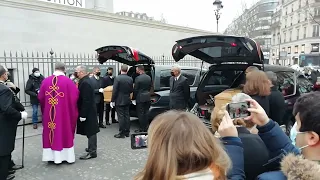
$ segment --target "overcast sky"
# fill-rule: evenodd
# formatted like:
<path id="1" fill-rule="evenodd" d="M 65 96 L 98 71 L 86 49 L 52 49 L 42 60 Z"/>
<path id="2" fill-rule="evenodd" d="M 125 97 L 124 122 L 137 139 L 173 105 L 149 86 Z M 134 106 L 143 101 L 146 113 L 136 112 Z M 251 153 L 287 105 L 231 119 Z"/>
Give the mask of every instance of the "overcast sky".
<path id="1" fill-rule="evenodd" d="M 216 31 L 216 22 L 214 12 L 214 8 L 212 4 L 215 0 L 114 0 L 114 12 L 125 11 L 130 11 L 142 13 L 147 13 L 147 15 L 155 18 L 156 19 L 160 19 L 162 15 L 166 19 L 168 23 L 178 25 L 184 26 L 211 31 Z M 219 32 L 223 32 L 232 21 L 235 18 L 241 14 L 242 10 L 242 5 L 246 3 L 248 7 L 258 0 L 222 0 L 223 8 L 221 17 L 219 23 Z"/>

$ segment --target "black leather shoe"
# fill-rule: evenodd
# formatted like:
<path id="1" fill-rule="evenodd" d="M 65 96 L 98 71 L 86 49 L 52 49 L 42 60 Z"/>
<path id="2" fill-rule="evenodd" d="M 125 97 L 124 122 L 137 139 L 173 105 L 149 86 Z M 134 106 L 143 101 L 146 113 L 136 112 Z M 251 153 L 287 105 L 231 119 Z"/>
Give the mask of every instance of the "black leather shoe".
<path id="1" fill-rule="evenodd" d="M 116 138 L 125 138 L 126 136 L 122 134 L 117 134 L 113 136 Z M 129 137 L 129 136 L 128 135 L 128 137 Z"/>
<path id="2" fill-rule="evenodd" d="M 86 150 L 84 151 L 89 152 L 89 149 L 87 148 L 84 149 Z"/>
<path id="3" fill-rule="evenodd" d="M 106 126 L 102 124 L 101 125 L 100 123 L 99 128 L 106 128 Z"/>
<path id="4" fill-rule="evenodd" d="M 21 165 L 15 165 L 10 169 L 15 170 L 19 170 L 23 168 L 23 166 Z"/>
<path id="5" fill-rule="evenodd" d="M 111 125 L 109 121 L 107 121 L 106 124 L 108 126 L 110 126 Z"/>
<path id="6" fill-rule="evenodd" d="M 16 177 L 12 174 L 11 174 L 7 176 L 6 180 L 11 180 L 15 178 Z"/>
<path id="7" fill-rule="evenodd" d="M 8 172 L 9 176 L 11 174 L 13 174 L 17 171 L 13 170 L 9 170 Z"/>
<path id="8" fill-rule="evenodd" d="M 126 137 L 130 137 L 130 134 L 125 134 Z"/>
<path id="9" fill-rule="evenodd" d="M 112 122 L 113 123 L 119 123 L 117 120 L 113 119 Z"/>
<path id="10" fill-rule="evenodd" d="M 87 154 L 80 157 L 80 160 L 87 160 L 92 159 L 97 157 L 97 154 L 95 153 L 87 153 Z"/>

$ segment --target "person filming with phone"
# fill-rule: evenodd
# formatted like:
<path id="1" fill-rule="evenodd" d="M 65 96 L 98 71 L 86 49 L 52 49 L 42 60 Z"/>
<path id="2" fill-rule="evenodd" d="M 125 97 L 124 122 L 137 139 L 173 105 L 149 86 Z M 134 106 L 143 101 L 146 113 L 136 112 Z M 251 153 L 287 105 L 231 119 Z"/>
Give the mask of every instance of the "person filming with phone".
<path id="1" fill-rule="evenodd" d="M 248 100 L 250 103 L 250 107 L 248 110 L 251 114 L 248 118 L 244 118 L 256 124 L 259 131 L 259 135 L 270 152 L 270 160 L 269 164 L 277 165 L 280 171 L 273 171 L 264 173 L 258 176 L 257 180 L 314 180 L 319 179 L 320 167 L 319 163 L 320 161 L 320 111 L 319 113 L 320 105 L 320 92 L 312 92 L 299 97 L 294 106 L 293 114 L 297 122 L 296 131 L 297 129 L 296 146 L 294 146 L 288 136 L 283 131 L 278 124 L 269 118 L 263 108 L 254 100 Z"/>
<path id="2" fill-rule="evenodd" d="M 239 137 L 243 143 L 244 153 L 244 171 L 246 176 L 246 180 L 255 180 L 258 175 L 267 171 L 267 169 L 263 166 L 269 161 L 269 154 L 268 150 L 266 146 L 257 133 L 257 128 L 256 130 L 255 124 L 250 121 L 245 121 L 244 118 L 250 116 L 249 111 L 248 113 L 249 103 L 245 101 L 248 99 L 253 99 L 249 95 L 242 93 L 238 93 L 232 97 L 232 102 L 227 106 L 233 106 L 233 108 L 227 108 L 229 114 L 231 118 L 237 117 L 233 119 L 233 125 L 237 126 L 237 130 L 239 134 Z M 226 107 L 222 107 L 222 108 L 216 115 L 212 114 L 211 117 L 212 127 L 214 132 L 218 130 L 223 119 Z M 242 106 L 242 111 L 238 114 L 235 113 L 236 109 L 240 109 Z M 215 135 L 219 136 L 218 131 Z"/>
<path id="3" fill-rule="evenodd" d="M 243 152 L 242 143 L 238 136 L 237 130 L 227 112 L 225 111 L 225 115 L 218 130 L 222 138 L 223 144 L 225 144 L 226 152 L 217 138 L 216 139 L 210 131 L 197 116 L 189 112 L 177 111 L 169 111 L 161 114 L 154 119 L 151 124 L 148 131 L 148 145 L 149 155 L 145 166 L 134 179 L 137 180 L 173 180 L 177 179 L 196 180 L 212 179 L 219 180 L 242 180 L 246 178 L 243 172 Z"/>

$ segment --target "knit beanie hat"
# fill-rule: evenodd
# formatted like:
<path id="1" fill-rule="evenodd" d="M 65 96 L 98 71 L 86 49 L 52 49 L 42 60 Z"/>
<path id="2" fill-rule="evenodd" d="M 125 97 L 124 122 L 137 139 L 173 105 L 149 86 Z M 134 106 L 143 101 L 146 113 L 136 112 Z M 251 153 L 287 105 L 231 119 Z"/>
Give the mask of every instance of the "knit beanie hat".
<path id="1" fill-rule="evenodd" d="M 36 73 L 34 72 L 39 71 L 39 69 L 37 68 L 33 68 L 32 73 Z"/>

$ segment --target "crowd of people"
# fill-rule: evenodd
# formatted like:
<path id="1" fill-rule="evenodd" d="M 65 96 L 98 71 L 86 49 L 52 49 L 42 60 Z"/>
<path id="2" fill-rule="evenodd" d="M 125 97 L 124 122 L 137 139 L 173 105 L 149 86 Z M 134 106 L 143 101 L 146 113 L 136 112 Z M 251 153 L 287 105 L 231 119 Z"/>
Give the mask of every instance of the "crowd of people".
<path id="1" fill-rule="evenodd" d="M 214 133 L 207 128 L 197 116 L 185 111 L 188 107 L 190 92 L 187 78 L 182 75 L 179 66 L 173 66 L 171 70 L 172 76 L 170 80 L 170 110 L 156 117 L 149 126 L 147 114 L 150 107 L 152 83 L 151 77 L 145 73 L 144 66 L 135 66 L 138 76 L 133 80 L 128 74 L 128 65 L 122 65 L 119 76 L 113 77 L 113 69 L 109 68 L 106 76 L 101 78 L 101 72 L 98 67 L 94 68 L 91 77 L 85 66 L 81 65 L 76 67 L 74 73 L 67 78 L 65 64 L 58 61 L 55 65 L 55 72 L 49 77 L 43 77 L 38 69 L 34 68 L 27 83 L 26 92 L 32 100 L 33 113 L 32 117 L 33 127 L 37 128 L 37 111 L 39 104 L 42 112 L 43 135 L 43 161 L 59 164 L 65 161 L 69 163 L 75 163 L 74 142 L 75 133 L 86 136 L 88 140 L 88 146 L 84 155 L 79 158 L 85 160 L 97 158 L 97 135 L 101 128 L 105 128 L 104 117 L 105 104 L 103 95 L 104 87 L 113 86 L 111 101 L 106 106 L 105 125 L 110 125 L 110 111 L 113 124 L 119 122 L 119 133 L 113 136 L 117 138 L 128 138 L 130 133 L 130 104 L 136 105 L 140 127 L 135 132 L 148 132 L 148 145 L 149 153 L 145 167 L 136 175 L 135 180 L 161 180 L 190 179 L 194 180 L 219 179 L 246 179 L 251 180 L 296 179 L 309 180 L 316 179 L 319 171 L 320 125 L 318 114 L 316 109 L 320 108 L 320 92 L 313 92 L 302 96 L 296 101 L 293 112 L 296 122 L 292 130 L 291 140 L 278 125 L 282 123 L 286 108 L 282 92 L 278 88 L 276 73 L 270 72 L 264 72 L 253 66 L 248 67 L 245 72 L 245 80 L 241 86 L 242 92 L 234 95 L 230 103 L 246 102 L 250 103 L 250 117 L 231 119 L 225 106 L 211 119 Z M 17 125 L 21 119 L 26 119 L 28 115 L 17 96 L 20 89 L 8 81 L 8 71 L 6 67 L 0 65 L 0 101 L 5 103 L 0 103 L 0 180 L 6 180 L 13 179 L 15 170 L 19 168 L 14 165 L 11 155 L 14 148 Z M 113 114 L 117 112 L 117 120 Z"/>

